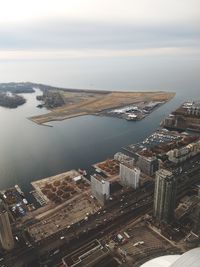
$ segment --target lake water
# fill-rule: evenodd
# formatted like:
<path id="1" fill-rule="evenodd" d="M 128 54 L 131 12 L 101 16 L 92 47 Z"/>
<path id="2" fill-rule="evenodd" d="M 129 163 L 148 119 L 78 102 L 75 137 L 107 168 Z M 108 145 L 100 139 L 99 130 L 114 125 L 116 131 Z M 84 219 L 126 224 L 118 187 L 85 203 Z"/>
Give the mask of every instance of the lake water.
<path id="1" fill-rule="evenodd" d="M 23 94 L 27 100 L 26 104 L 15 109 L 9 109 L 0 107 L 0 123 L 1 127 L 0 136 L 0 190 L 18 183 L 25 192 L 32 190 L 30 182 L 37 179 L 50 176 L 59 173 L 75 168 L 76 169 L 81 168 L 88 169 L 93 164 L 97 162 L 113 156 L 113 154 L 120 150 L 122 146 L 141 141 L 158 128 L 161 120 L 169 113 L 185 100 L 199 98 L 199 92 L 198 87 L 190 90 L 185 89 L 177 90 L 177 96 L 171 101 L 155 111 L 149 116 L 143 120 L 138 122 L 129 122 L 115 118 L 92 116 L 87 116 L 79 117 L 59 122 L 51 122 L 52 127 L 41 126 L 33 123 L 27 117 L 45 112 L 47 110 L 36 108 L 37 103 L 36 96 L 42 92 L 39 90 L 32 94 Z"/>

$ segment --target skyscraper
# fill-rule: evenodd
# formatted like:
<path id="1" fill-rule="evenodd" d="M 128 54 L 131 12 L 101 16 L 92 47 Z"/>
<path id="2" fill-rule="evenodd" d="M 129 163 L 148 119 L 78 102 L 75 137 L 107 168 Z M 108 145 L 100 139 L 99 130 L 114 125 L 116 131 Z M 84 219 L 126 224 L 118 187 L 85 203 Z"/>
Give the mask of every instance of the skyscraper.
<path id="1" fill-rule="evenodd" d="M 0 239 L 2 247 L 6 250 L 10 250 L 13 249 L 14 245 L 14 241 L 11 228 L 8 212 L 1 206 L 0 209 Z"/>
<path id="2" fill-rule="evenodd" d="M 158 159 L 154 156 L 152 155 L 150 156 L 142 155 L 146 152 L 143 152 L 143 154 L 139 154 L 138 161 L 137 160 L 137 165 L 143 173 L 149 176 L 153 176 L 155 172 L 159 169 L 159 163 Z"/>
<path id="3" fill-rule="evenodd" d="M 101 205 L 104 205 L 106 201 L 110 196 L 110 182 L 104 180 L 102 176 L 98 174 L 94 174 L 92 175 L 91 176 L 91 191 L 93 196 L 98 200 Z"/>
<path id="4" fill-rule="evenodd" d="M 161 169 L 156 172 L 155 182 L 154 203 L 154 216 L 158 221 L 162 221 L 168 223 L 172 221 L 174 214 L 175 205 L 176 197 L 176 180 L 172 173 L 172 172 L 169 171 L 164 169 Z"/>

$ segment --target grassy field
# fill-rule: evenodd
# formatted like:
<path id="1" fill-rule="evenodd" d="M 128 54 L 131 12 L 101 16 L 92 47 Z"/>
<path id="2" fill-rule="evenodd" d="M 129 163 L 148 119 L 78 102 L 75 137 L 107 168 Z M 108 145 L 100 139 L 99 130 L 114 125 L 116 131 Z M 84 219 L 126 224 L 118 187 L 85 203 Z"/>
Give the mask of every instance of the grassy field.
<path id="1" fill-rule="evenodd" d="M 161 91 L 155 92 L 116 92 L 118 91 L 107 92 L 103 94 L 100 91 L 98 94 L 98 91 L 94 92 L 87 91 L 81 92 L 74 90 L 74 92 L 60 91 L 60 92 L 66 104 L 58 108 L 52 109 L 49 113 L 29 118 L 36 123 L 41 124 L 51 121 L 62 120 L 74 117 L 93 114 L 97 115 L 101 112 L 109 109 L 124 106 L 128 104 L 132 104 L 141 102 L 162 101 L 168 101 L 174 97 L 176 93 L 170 92 L 165 92 Z"/>

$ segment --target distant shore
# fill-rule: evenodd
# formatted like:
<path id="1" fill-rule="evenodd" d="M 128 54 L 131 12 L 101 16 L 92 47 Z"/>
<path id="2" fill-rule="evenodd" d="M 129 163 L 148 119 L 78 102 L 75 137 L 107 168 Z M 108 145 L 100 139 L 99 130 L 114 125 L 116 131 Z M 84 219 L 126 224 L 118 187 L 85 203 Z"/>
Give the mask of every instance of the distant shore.
<path id="1" fill-rule="evenodd" d="M 144 103 L 148 104 L 152 102 L 162 102 L 164 103 L 171 100 L 175 96 L 175 92 L 156 91 L 158 92 L 133 92 L 111 91 L 107 91 L 102 94 L 101 91 L 96 90 L 92 92 L 88 90 L 81 91 L 77 90 L 69 91 L 60 92 L 66 104 L 60 107 L 51 109 L 49 113 L 44 114 L 37 116 L 30 117 L 29 119 L 38 124 L 43 124 L 52 121 L 60 121 L 80 116 L 89 115 L 102 115 L 102 114 L 106 116 L 106 112 L 114 109 L 124 107 L 128 105 L 132 105 Z"/>

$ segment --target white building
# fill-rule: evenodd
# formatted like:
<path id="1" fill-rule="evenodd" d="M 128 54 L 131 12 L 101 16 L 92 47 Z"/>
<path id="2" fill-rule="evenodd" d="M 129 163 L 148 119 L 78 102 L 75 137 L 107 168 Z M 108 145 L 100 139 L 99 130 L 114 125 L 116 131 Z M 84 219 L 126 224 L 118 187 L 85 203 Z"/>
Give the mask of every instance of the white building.
<path id="1" fill-rule="evenodd" d="M 197 248 L 190 250 L 185 253 L 181 255 L 169 255 L 158 257 L 147 262 L 140 266 L 141 267 L 200 267 L 200 249 L 198 246 Z"/>
<path id="2" fill-rule="evenodd" d="M 122 185 L 134 188 L 135 189 L 139 187 L 139 185 L 140 173 L 141 173 L 139 168 L 133 167 L 120 163 L 120 171 L 119 176 L 120 174 L 120 180 L 122 184 Z"/>
<path id="3" fill-rule="evenodd" d="M 107 199 L 108 200 L 110 196 L 110 182 L 104 180 L 102 176 L 98 174 L 93 174 L 95 175 L 91 175 L 91 191 L 93 196 L 98 200 L 101 205 L 104 205 Z"/>

